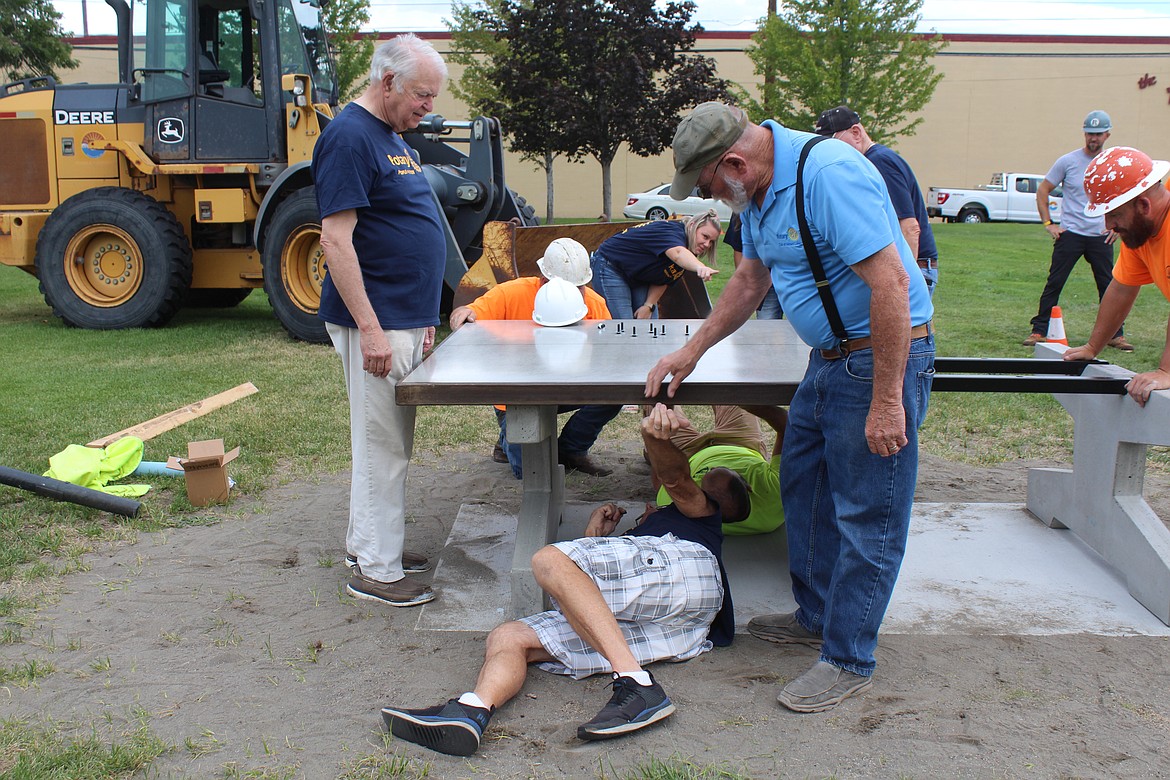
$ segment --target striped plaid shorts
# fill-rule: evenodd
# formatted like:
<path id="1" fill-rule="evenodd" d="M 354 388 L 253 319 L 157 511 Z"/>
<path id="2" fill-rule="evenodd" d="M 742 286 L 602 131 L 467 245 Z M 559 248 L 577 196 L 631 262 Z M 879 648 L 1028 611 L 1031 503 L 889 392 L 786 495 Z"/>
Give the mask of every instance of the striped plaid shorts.
<path id="1" fill-rule="evenodd" d="M 707 636 L 709 627 L 722 606 L 723 590 L 719 565 L 713 554 L 703 546 L 668 534 L 663 537 L 640 536 L 592 537 L 553 544 L 596 582 L 637 661 L 643 665 L 662 660 L 685 661 L 712 648 Z M 554 610 L 519 619 L 535 631 L 542 645 L 558 661 L 538 664 L 545 670 L 579 679 L 613 670 L 607 659 L 578 636 L 553 602 Z"/>

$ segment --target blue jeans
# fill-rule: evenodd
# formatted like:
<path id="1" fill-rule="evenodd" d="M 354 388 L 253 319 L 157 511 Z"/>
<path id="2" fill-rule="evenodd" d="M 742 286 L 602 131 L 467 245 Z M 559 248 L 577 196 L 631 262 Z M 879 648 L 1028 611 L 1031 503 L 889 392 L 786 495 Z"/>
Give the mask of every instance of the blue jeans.
<path id="1" fill-rule="evenodd" d="M 927 286 L 930 295 L 932 298 L 938 281 L 938 268 L 920 268 Z"/>
<path id="2" fill-rule="evenodd" d="M 896 580 L 905 549 L 918 466 L 917 430 L 926 416 L 933 373 L 935 347 L 933 334 L 911 341 L 903 388 L 907 443 L 897 454 L 883 458 L 870 452 L 864 433 L 872 394 L 873 360 L 871 349 L 858 350 L 843 359 L 825 360 L 817 349 L 812 350 L 809 365 L 791 403 L 780 474 L 782 499 L 787 520 L 790 570 L 799 623 L 824 637 L 821 659 L 856 675 L 872 675 L 878 632 Z"/>
<path id="3" fill-rule="evenodd" d="M 635 311 L 645 303 L 649 292 L 649 284 L 631 284 L 617 268 L 610 264 L 608 260 L 595 251 L 591 257 L 591 266 L 593 273 L 591 285 L 595 291 L 603 297 L 613 319 L 633 319 Z M 652 319 L 658 319 L 657 306 L 652 313 Z"/>
<path id="4" fill-rule="evenodd" d="M 558 414 L 575 412 L 564 425 L 558 438 L 558 451 L 571 455 L 585 455 L 595 442 L 604 426 L 620 413 L 621 405 L 587 405 L 585 406 L 558 406 L 557 410 Z M 496 408 L 497 419 L 500 429 L 498 444 L 506 454 L 514 475 L 518 479 L 522 478 L 521 445 L 509 443 L 506 437 L 506 413 Z"/>
<path id="5" fill-rule="evenodd" d="M 783 311 L 778 299 L 775 288 L 770 285 L 766 294 L 757 311 L 756 318 L 760 320 L 773 319 L 783 319 Z"/>

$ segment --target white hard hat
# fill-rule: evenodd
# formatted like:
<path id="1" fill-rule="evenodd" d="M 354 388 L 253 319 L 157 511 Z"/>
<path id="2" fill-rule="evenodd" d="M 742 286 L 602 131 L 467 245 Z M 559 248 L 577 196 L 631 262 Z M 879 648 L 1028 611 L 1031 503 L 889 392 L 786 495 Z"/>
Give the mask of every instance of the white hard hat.
<path id="1" fill-rule="evenodd" d="M 558 238 L 551 242 L 545 251 L 544 256 L 537 261 L 538 268 L 547 279 L 562 278 L 576 286 L 587 284 L 592 278 L 589 253 L 582 244 L 571 238 Z"/>
<path id="2" fill-rule="evenodd" d="M 556 327 L 574 324 L 584 318 L 587 312 L 587 308 L 580 290 L 574 285 L 564 279 L 554 278 L 544 283 L 536 294 L 533 319 L 537 324 Z"/>

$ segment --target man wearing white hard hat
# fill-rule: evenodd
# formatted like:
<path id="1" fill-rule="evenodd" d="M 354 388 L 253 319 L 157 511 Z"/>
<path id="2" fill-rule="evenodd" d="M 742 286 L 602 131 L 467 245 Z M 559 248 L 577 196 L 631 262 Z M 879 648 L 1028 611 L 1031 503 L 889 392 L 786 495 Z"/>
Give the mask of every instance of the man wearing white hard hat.
<path id="1" fill-rule="evenodd" d="M 1057 305 L 1064 285 L 1082 256 L 1091 267 L 1100 298 L 1104 295 L 1112 277 L 1114 235 L 1107 230 L 1100 215 L 1089 214 L 1085 209 L 1087 202 L 1083 183 L 1086 167 L 1103 150 L 1112 126 L 1107 112 L 1095 109 L 1087 115 L 1083 124 L 1084 146 L 1060 157 L 1053 165 L 1037 189 L 1036 200 L 1041 221 L 1054 242 L 1049 272 L 1039 303 L 1038 311 L 1031 321 L 1031 334 L 1021 343 L 1029 348 L 1046 339 L 1052 307 Z M 1058 185 L 1062 187 L 1062 208 L 1060 224 L 1054 222 L 1049 211 L 1049 196 Z M 1129 353 L 1135 348 L 1124 338 L 1123 323 L 1119 323 L 1117 330 L 1108 341 L 1109 346 Z"/>
<path id="2" fill-rule="evenodd" d="M 560 238 L 551 242 L 537 264 L 542 273 L 541 277 L 523 277 L 498 284 L 468 305 L 457 307 L 449 317 L 452 331 L 477 320 L 530 320 L 549 327 L 571 326 L 582 320 L 609 320 L 611 316 L 603 298 L 587 285 L 592 277 L 588 250 L 572 238 Z M 559 462 L 567 468 L 596 476 L 608 476 L 612 471 L 594 462 L 588 453 L 604 426 L 620 413 L 621 405 L 587 405 L 579 407 L 560 406 L 558 413 L 574 412 L 562 429 L 558 441 Z M 521 478 L 521 447 L 506 440 L 506 413 L 502 406 L 496 406 L 501 435 L 493 450 L 493 461 L 509 463 L 516 478 Z"/>
<path id="3" fill-rule="evenodd" d="M 1085 187 L 1089 201 L 1084 211 L 1091 216 L 1103 216 L 1106 227 L 1121 239 L 1122 246 L 1118 260 L 1112 271 L 1113 280 L 1103 296 L 1091 337 L 1086 345 L 1067 350 L 1064 355 L 1065 360 L 1083 360 L 1095 358 L 1104 348 L 1110 336 L 1130 312 L 1142 285 L 1153 284 L 1170 300 L 1170 233 L 1167 216 L 1170 211 L 1170 195 L 1164 181 L 1170 170 L 1170 162 L 1152 159 L 1141 151 L 1128 147 L 1114 147 L 1098 155 L 1089 166 L 1085 175 Z M 1135 375 L 1127 385 L 1127 393 L 1140 405 L 1144 406 L 1153 391 L 1170 389 L 1170 343 L 1167 343 L 1156 370 Z"/>

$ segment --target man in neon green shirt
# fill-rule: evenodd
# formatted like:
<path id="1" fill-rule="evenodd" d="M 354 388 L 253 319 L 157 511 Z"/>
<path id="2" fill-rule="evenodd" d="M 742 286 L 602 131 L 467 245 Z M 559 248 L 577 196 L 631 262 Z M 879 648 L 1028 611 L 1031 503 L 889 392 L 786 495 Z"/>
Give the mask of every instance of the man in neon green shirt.
<path id="1" fill-rule="evenodd" d="M 771 406 L 746 407 L 714 405 L 713 409 L 715 418 L 713 431 L 701 433 L 679 412 L 681 427 L 671 435 L 671 442 L 688 456 L 692 477 L 698 480 L 712 468 L 723 467 L 735 471 L 747 481 L 751 491 L 751 511 L 746 520 L 722 526 L 725 535 L 743 535 L 767 533 L 775 530 L 784 523 L 779 484 L 780 457 L 788 413 L 784 408 Z M 770 452 L 760 425 L 759 419 L 765 420 L 776 432 L 776 441 Z M 658 488 L 657 503 L 663 506 L 671 501 L 656 474 L 652 472 L 653 485 Z"/>

